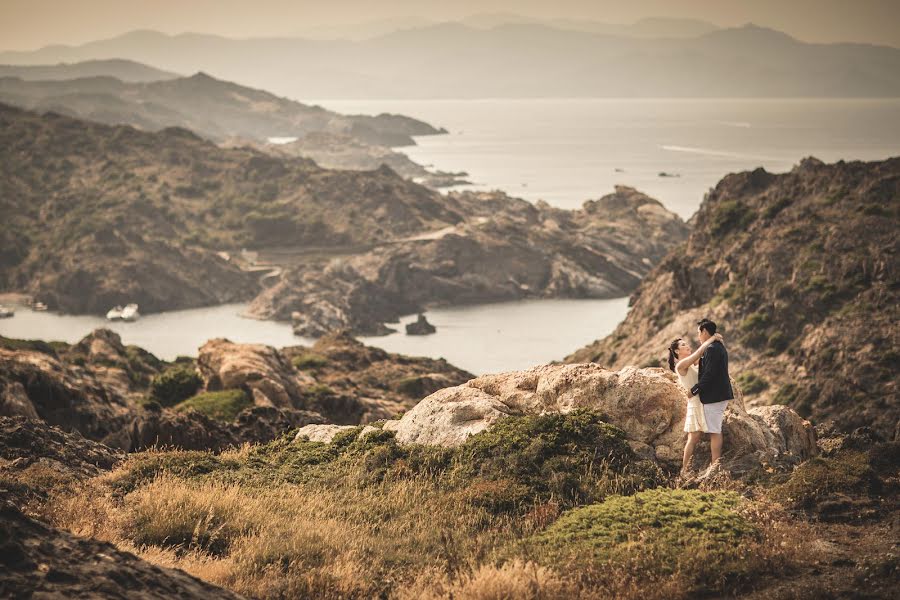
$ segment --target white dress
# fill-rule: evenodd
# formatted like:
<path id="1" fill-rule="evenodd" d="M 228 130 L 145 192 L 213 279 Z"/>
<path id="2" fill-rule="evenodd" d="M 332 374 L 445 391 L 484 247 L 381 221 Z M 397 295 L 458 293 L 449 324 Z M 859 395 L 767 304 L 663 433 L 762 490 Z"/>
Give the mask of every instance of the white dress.
<path id="1" fill-rule="evenodd" d="M 689 396 L 687 403 L 686 417 L 684 428 L 684 432 L 694 432 L 698 431 L 707 432 L 708 430 L 704 414 L 703 406 L 700 401 L 699 396 Z M 676 369 L 676 374 L 682 384 L 689 394 L 692 387 L 698 382 L 699 376 L 697 366 L 691 365 L 683 377 Z"/>

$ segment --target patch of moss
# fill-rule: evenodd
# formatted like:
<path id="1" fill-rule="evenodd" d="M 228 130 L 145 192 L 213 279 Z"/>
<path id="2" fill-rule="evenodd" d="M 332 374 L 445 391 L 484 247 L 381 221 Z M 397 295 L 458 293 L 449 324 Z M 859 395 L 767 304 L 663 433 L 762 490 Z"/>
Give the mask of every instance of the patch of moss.
<path id="1" fill-rule="evenodd" d="M 757 394 L 769 388 L 769 382 L 752 372 L 742 372 L 736 379 L 736 381 L 743 392 L 747 395 Z"/>
<path id="2" fill-rule="evenodd" d="M 329 363 L 329 359 L 323 355 L 313 352 L 305 352 L 293 357 L 292 362 L 295 368 L 299 370 L 315 370 L 325 366 Z"/>
<path id="3" fill-rule="evenodd" d="M 231 422 L 243 410 L 253 405 L 253 401 L 245 391 L 238 389 L 202 393 L 187 399 L 175 406 L 174 410 L 181 412 L 189 410 L 195 410 L 215 420 L 226 422 Z"/>
<path id="4" fill-rule="evenodd" d="M 178 364 L 155 376 L 151 380 L 149 390 L 150 398 L 165 407 L 171 407 L 193 396 L 202 384 L 202 380 L 192 365 Z"/>
<path id="5" fill-rule="evenodd" d="M 630 550 L 634 544 L 652 545 L 660 551 L 659 558 L 663 561 L 677 561 L 679 554 L 692 548 L 699 552 L 702 547 L 712 546 L 725 551 L 735 549 L 743 539 L 757 535 L 755 527 L 737 511 L 741 500 L 739 495 L 730 491 L 712 492 L 661 488 L 640 492 L 630 496 L 613 496 L 598 504 L 576 508 L 566 513 L 547 529 L 532 540 L 546 557 L 585 563 L 594 563 L 614 560 Z"/>

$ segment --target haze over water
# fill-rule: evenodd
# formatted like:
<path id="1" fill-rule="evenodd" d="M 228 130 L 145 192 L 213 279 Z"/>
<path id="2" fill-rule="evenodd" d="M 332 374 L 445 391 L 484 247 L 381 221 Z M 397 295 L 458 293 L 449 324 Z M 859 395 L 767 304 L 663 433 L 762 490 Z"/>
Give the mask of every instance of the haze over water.
<path id="1" fill-rule="evenodd" d="M 449 135 L 417 137 L 417 146 L 400 149 L 414 160 L 441 170 L 469 172 L 472 189 L 501 189 L 514 196 L 534 201 L 542 199 L 561 208 L 577 208 L 586 200 L 610 193 L 616 184 L 630 185 L 657 199 L 686 220 L 696 211 L 705 193 L 727 173 L 763 167 L 772 172 L 786 171 L 810 154 L 826 162 L 841 160 L 877 160 L 900 154 L 900 99 L 490 99 L 486 100 L 321 100 L 313 101 L 337 112 L 372 114 L 391 112 L 415 117 L 448 129 Z M 659 177 L 661 171 L 678 177 Z"/>

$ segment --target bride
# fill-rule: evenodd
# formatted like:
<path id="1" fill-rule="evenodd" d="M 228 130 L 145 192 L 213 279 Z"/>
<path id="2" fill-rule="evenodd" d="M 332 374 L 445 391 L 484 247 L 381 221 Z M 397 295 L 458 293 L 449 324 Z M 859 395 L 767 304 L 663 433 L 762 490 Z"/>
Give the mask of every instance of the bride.
<path id="1" fill-rule="evenodd" d="M 668 363 L 671 370 L 676 373 L 682 385 L 689 391 L 698 381 L 698 369 L 697 364 L 709 345 L 716 341 L 723 341 L 722 335 L 717 333 L 701 344 L 697 350 L 692 352 L 689 343 L 682 338 L 678 338 L 671 343 L 668 349 Z M 680 473 L 685 474 L 689 468 L 694 449 L 702 434 L 708 430 L 699 396 L 688 396 L 684 431 L 688 433 L 688 439 L 684 448 L 682 469 Z"/>

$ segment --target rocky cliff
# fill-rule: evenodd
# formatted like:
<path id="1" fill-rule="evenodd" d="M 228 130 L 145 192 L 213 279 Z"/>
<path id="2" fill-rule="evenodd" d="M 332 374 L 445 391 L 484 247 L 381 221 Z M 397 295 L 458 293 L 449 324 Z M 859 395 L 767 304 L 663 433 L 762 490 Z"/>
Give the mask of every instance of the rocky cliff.
<path id="1" fill-rule="evenodd" d="M 809 157 L 789 173 L 773 174 L 759 170 L 726 176 L 707 197 L 691 221 L 692 234 L 648 274 L 632 297 L 629 315 L 611 335 L 573 353 L 566 362 L 594 361 L 609 366 L 662 364 L 667 345 L 676 337 L 687 336 L 696 345 L 695 322 L 703 316 L 718 321 L 726 338 L 733 371 L 753 404 L 785 404 L 818 421 L 832 419 L 843 431 L 869 424 L 888 437 L 895 435 L 900 412 L 896 363 L 900 349 L 898 267 L 900 211 L 900 158 L 868 163 L 859 162 L 827 164 Z"/>

